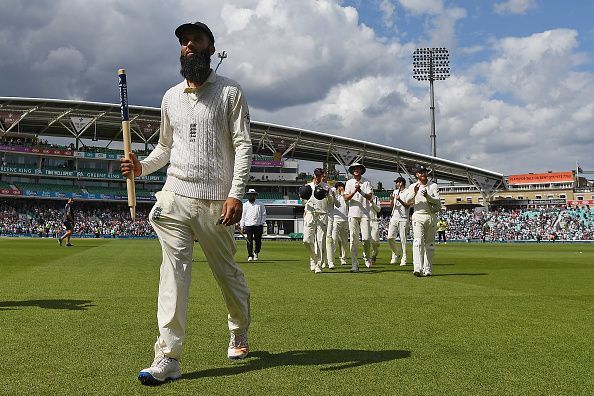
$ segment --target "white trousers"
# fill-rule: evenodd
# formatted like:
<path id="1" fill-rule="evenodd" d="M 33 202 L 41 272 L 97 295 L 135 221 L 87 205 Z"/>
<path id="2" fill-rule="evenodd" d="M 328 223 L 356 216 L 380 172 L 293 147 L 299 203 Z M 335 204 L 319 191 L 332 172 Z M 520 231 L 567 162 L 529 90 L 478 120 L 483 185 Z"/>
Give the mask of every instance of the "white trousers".
<path id="1" fill-rule="evenodd" d="M 361 240 L 364 242 L 364 249 L 366 257 L 370 258 L 370 222 L 368 217 L 349 217 L 350 244 L 351 250 L 351 259 L 353 268 L 358 268 L 358 264 L 357 260 L 358 256 L 358 246 Z"/>
<path id="2" fill-rule="evenodd" d="M 194 241 L 198 241 L 206 257 L 209 266 L 222 292 L 228 312 L 228 325 L 231 332 L 240 333 L 248 329 L 250 322 L 250 313 L 249 292 L 243 273 L 234 260 L 236 248 L 232 227 L 216 225 L 221 213 L 223 201 L 216 201 L 196 199 L 181 196 L 169 191 L 157 192 L 157 201 L 150 213 L 149 219 L 159 238 L 162 249 L 162 263 L 160 269 L 160 274 L 157 315 L 159 335 L 155 344 L 155 353 L 177 359 L 181 357 L 184 341 L 191 275 Z"/>
<path id="3" fill-rule="evenodd" d="M 332 256 L 334 256 L 335 250 L 337 246 L 339 250 L 339 255 L 341 263 L 346 261 L 347 250 L 349 234 L 349 225 L 348 221 L 340 221 L 334 220 L 333 224 L 332 235 L 333 244 L 332 249 Z"/>
<path id="4" fill-rule="evenodd" d="M 371 218 L 370 221 L 370 243 L 371 259 L 374 260 L 378 257 L 380 243 L 379 230 L 379 222 L 377 218 Z"/>
<path id="5" fill-rule="evenodd" d="M 333 266 L 334 256 L 333 229 L 333 225 L 334 221 L 332 216 L 328 216 L 327 221 L 325 244 L 324 254 L 325 252 L 324 260 L 328 266 Z"/>
<path id="6" fill-rule="evenodd" d="M 321 265 L 323 258 L 324 247 L 326 238 L 327 220 L 327 213 L 318 213 L 306 212 L 304 219 L 303 243 L 305 244 L 311 259 L 314 261 L 316 266 Z"/>
<path id="7" fill-rule="evenodd" d="M 389 223 L 388 236 L 388 241 L 391 248 L 393 257 L 398 256 L 398 249 L 396 239 L 398 235 L 400 239 L 401 250 L 402 254 L 401 263 L 406 263 L 407 259 L 406 245 L 409 225 L 409 221 L 395 218 L 392 218 Z"/>
<path id="8" fill-rule="evenodd" d="M 412 218 L 412 225 L 414 238 L 413 243 L 413 256 L 414 272 L 418 272 L 424 274 L 432 274 L 432 266 L 435 248 L 435 240 L 437 217 L 436 215 L 424 214 L 414 212 Z"/>

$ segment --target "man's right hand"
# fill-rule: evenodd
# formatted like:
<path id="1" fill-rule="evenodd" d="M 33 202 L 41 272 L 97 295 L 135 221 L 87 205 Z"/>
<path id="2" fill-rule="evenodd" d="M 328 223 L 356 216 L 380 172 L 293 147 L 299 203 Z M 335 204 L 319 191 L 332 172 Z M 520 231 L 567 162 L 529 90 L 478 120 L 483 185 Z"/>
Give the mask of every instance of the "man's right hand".
<path id="1" fill-rule="evenodd" d="M 129 155 L 130 159 L 120 158 L 120 168 L 121 172 L 124 176 L 128 176 L 133 170 L 134 177 L 140 176 L 142 171 L 142 167 L 139 161 L 134 153 L 130 152 Z"/>

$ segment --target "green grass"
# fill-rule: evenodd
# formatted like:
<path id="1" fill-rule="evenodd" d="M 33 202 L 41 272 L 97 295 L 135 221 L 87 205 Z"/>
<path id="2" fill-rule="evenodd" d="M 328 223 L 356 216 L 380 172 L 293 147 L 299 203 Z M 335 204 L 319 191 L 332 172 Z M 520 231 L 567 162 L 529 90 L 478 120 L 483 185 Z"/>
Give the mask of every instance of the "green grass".
<path id="1" fill-rule="evenodd" d="M 200 250 L 196 249 L 182 378 L 157 388 L 143 387 L 136 379 L 137 372 L 150 363 L 156 331 L 156 300 L 161 252 L 157 240 L 74 240 L 74 248 L 58 248 L 56 240 L 29 240 L 1 239 L 0 252 L 0 394 L 130 395 L 134 394 L 237 395 L 464 395 L 593 395 L 593 325 L 594 245 L 506 244 L 450 244 L 437 246 L 433 278 L 414 278 L 410 268 L 385 264 L 390 256 L 384 243 L 377 267 L 352 275 L 345 266 L 316 275 L 310 272 L 303 245 L 297 242 L 265 242 L 260 262 L 247 263 L 244 243 L 239 243 L 237 257 L 246 275 L 251 291 L 253 325 L 250 330 L 251 358 L 236 363 L 226 360 L 227 327 L 224 303 Z"/>

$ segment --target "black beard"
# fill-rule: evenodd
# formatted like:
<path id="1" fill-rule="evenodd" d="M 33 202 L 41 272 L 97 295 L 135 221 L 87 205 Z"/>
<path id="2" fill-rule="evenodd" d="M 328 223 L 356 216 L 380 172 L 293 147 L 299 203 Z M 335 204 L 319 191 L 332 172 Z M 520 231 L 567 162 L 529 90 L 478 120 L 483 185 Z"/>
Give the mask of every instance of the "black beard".
<path id="1" fill-rule="evenodd" d="M 193 56 L 187 57 L 183 55 L 180 55 L 180 74 L 187 80 L 200 85 L 204 83 L 210 74 L 210 62 L 211 60 L 209 51 L 206 49 L 195 53 Z"/>

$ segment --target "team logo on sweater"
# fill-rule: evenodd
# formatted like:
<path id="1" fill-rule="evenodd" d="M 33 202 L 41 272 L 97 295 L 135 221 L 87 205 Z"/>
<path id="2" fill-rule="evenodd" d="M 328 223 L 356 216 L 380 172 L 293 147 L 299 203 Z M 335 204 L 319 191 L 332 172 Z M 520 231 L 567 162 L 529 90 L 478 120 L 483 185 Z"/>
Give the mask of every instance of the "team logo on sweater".
<path id="1" fill-rule="evenodd" d="M 192 123 L 191 125 L 190 123 L 190 128 L 189 132 L 190 142 L 195 142 L 196 140 L 197 132 L 196 123 Z"/>

